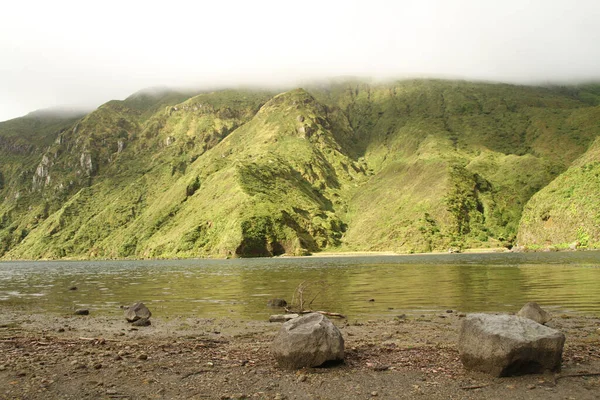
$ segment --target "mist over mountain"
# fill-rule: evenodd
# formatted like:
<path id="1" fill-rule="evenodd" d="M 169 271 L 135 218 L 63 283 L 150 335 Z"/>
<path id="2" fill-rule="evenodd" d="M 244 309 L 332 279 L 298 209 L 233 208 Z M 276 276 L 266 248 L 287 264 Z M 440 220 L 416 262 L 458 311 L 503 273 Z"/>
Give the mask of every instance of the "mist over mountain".
<path id="1" fill-rule="evenodd" d="M 122 101 L 112 100 L 88 113 L 45 111 L 0 123 L 0 254 L 6 259 L 74 258 L 239 257 L 307 254 L 322 251 L 378 251 L 418 252 L 479 247 L 509 248 L 518 245 L 533 248 L 600 247 L 599 196 L 588 195 L 599 191 L 597 139 L 600 133 L 600 84 L 541 87 L 445 80 L 362 81 L 355 79 L 306 85 L 289 89 L 227 89 L 208 92 L 157 88 L 139 91 Z"/>

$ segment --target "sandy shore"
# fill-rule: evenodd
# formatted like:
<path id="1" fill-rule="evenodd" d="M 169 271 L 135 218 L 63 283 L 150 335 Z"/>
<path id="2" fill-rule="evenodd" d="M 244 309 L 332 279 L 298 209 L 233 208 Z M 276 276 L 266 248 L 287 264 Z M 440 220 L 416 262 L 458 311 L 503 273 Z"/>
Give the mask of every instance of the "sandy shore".
<path id="1" fill-rule="evenodd" d="M 556 315 L 548 325 L 564 332 L 567 338 L 561 373 L 505 378 L 495 378 L 465 370 L 459 360 L 456 345 L 461 314 L 457 311 L 440 314 L 362 322 L 334 321 L 344 335 L 347 353 L 345 363 L 332 367 L 290 371 L 280 369 L 269 354 L 269 346 L 281 324 L 256 321 L 192 318 L 152 319 L 152 326 L 134 328 L 123 319 L 89 316 L 61 316 L 34 314 L 3 308 L 0 312 L 0 399 L 55 399 L 221 399 L 238 398 L 279 399 L 363 399 L 371 398 L 399 399 L 596 399 L 600 390 L 600 377 L 589 374 L 600 373 L 600 318 L 575 315 Z"/>

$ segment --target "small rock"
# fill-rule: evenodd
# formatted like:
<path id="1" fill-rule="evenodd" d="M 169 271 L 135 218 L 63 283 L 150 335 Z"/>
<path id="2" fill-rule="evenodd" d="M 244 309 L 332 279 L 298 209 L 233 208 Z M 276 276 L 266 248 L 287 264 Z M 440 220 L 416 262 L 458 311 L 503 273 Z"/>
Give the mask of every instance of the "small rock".
<path id="1" fill-rule="evenodd" d="M 87 309 L 78 309 L 73 313 L 76 315 L 89 315 L 89 310 Z"/>
<path id="2" fill-rule="evenodd" d="M 101 363 L 97 363 L 93 365 L 94 369 L 100 369 L 102 368 L 102 364 Z"/>
<path id="3" fill-rule="evenodd" d="M 76 291 L 78 289 L 77 286 L 73 286 L 68 288 L 70 289 L 68 290 L 72 291 Z"/>
<path id="4" fill-rule="evenodd" d="M 28 374 L 24 371 L 21 371 L 17 372 L 16 376 L 19 377 L 23 377 L 27 375 Z"/>
<path id="5" fill-rule="evenodd" d="M 375 299 L 372 298 L 367 301 L 369 302 L 375 302 Z"/>
<path id="6" fill-rule="evenodd" d="M 151 324 L 151 321 L 147 318 L 140 318 L 132 323 L 133 326 L 143 327 L 152 325 Z"/>
<path id="7" fill-rule="evenodd" d="M 138 302 L 126 308 L 124 313 L 126 318 L 128 322 L 133 322 L 142 318 L 149 319 L 152 315 L 150 311 L 142 302 Z"/>
<path id="8" fill-rule="evenodd" d="M 303 374 L 299 376 L 297 380 L 299 382 L 305 382 L 307 379 L 306 375 Z"/>
<path id="9" fill-rule="evenodd" d="M 114 395 L 118 394 L 118 391 L 114 389 L 107 389 L 106 392 L 107 395 Z"/>
<path id="10" fill-rule="evenodd" d="M 447 312 L 445 313 L 453 313 L 453 310 L 449 309 L 445 311 Z"/>
<path id="11" fill-rule="evenodd" d="M 282 299 L 274 298 L 276 299 L 271 299 L 267 302 L 267 306 L 272 307 L 286 307 L 287 305 L 287 301 L 283 299 Z"/>
<path id="12" fill-rule="evenodd" d="M 140 354 L 137 358 L 140 360 L 146 360 L 148 359 L 148 355 L 144 353 Z"/>
<path id="13" fill-rule="evenodd" d="M 66 332 L 65 331 L 65 329 L 64 328 L 60 328 L 56 331 L 60 333 Z"/>
<path id="14" fill-rule="evenodd" d="M 537 303 L 533 302 L 527 302 L 521 309 L 517 314 L 518 316 L 530 319 L 542 325 L 546 323 L 551 320 L 550 314 L 541 308 Z"/>
<path id="15" fill-rule="evenodd" d="M 372 393 L 371 391 L 371 396 L 376 397 L 378 396 L 378 392 L 377 391 L 373 391 Z"/>
<path id="16" fill-rule="evenodd" d="M 279 314 L 275 315 L 271 315 L 269 319 L 269 322 L 285 322 L 298 317 L 300 315 L 298 314 Z"/>

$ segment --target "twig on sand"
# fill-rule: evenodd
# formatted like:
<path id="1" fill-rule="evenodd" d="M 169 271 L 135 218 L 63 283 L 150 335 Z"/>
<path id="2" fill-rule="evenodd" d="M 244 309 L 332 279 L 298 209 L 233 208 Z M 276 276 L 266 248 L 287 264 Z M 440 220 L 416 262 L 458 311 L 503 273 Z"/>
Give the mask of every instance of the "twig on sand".
<path id="1" fill-rule="evenodd" d="M 216 370 L 208 369 L 201 369 L 203 370 L 194 371 L 186 374 L 181 377 L 181 379 L 185 379 L 191 376 L 197 375 L 208 372 L 216 372 Z"/>
<path id="2" fill-rule="evenodd" d="M 562 378 L 577 377 L 589 377 L 600 376 L 600 372 L 593 372 L 589 373 L 579 373 L 569 374 L 559 375 L 555 377 L 555 379 L 556 381 Z"/>
<path id="3" fill-rule="evenodd" d="M 98 338 L 94 338 L 80 337 L 77 339 L 84 341 L 107 341 L 116 342 L 120 342 L 121 340 L 116 339 Z"/>
<path id="4" fill-rule="evenodd" d="M 474 385 L 470 386 L 461 387 L 462 390 L 473 390 L 477 389 L 484 388 L 491 385 L 491 384 L 487 383 L 489 384 Z"/>
<path id="5" fill-rule="evenodd" d="M 339 318 L 346 319 L 346 316 L 342 314 L 333 312 L 321 311 L 308 310 L 296 311 L 285 307 L 285 311 L 288 313 L 302 314 L 313 313 L 319 313 L 326 316 L 335 317 Z"/>

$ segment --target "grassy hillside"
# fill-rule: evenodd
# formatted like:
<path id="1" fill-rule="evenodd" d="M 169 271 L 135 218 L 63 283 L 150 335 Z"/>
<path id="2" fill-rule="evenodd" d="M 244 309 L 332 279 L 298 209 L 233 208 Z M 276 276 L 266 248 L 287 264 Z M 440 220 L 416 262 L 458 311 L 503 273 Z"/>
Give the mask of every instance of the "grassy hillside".
<path id="1" fill-rule="evenodd" d="M 525 208 L 519 229 L 518 243 L 531 248 L 547 247 L 564 248 L 574 244 L 578 247 L 589 248 L 600 248 L 600 209 L 599 205 L 600 193 L 600 139 L 597 139 L 587 152 L 577 159 L 570 168 L 533 196 Z M 598 121 L 600 121 L 600 113 L 598 113 Z"/>
<path id="2" fill-rule="evenodd" d="M 125 100 L 109 102 L 83 118 L 40 123 L 34 127 L 21 122 L 0 123 L 0 143 L 20 143 L 0 147 L 2 159 L 0 166 L 0 253 L 6 258 L 121 258 L 126 257 L 267 256 L 333 250 L 390 250 L 413 252 L 465 247 L 511 246 L 519 234 L 519 241 L 561 243 L 573 240 L 554 235 L 548 238 L 532 222 L 545 193 L 573 170 L 590 178 L 595 170 L 589 166 L 597 145 L 589 146 L 600 133 L 596 86 L 542 88 L 480 83 L 417 80 L 378 84 L 347 82 L 284 92 L 230 90 L 196 94 L 157 89 L 139 92 Z M 599 240 L 588 227 L 588 214 L 598 207 L 594 198 L 576 204 L 589 243 Z M 567 212 L 551 206 L 553 221 Z M 572 236 L 561 224 L 559 231 Z M 556 205 L 554 197 L 544 203 Z"/>

